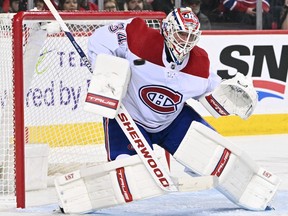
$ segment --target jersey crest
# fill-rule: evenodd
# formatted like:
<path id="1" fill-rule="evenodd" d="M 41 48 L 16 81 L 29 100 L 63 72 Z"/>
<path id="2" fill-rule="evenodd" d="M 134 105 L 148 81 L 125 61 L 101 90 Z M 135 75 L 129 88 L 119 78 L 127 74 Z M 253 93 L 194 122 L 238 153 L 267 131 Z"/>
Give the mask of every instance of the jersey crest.
<path id="1" fill-rule="evenodd" d="M 148 107 L 152 110 L 158 113 L 164 114 L 168 114 L 173 113 L 177 111 L 177 105 L 182 102 L 182 98 L 183 98 L 182 94 L 169 88 L 164 86 L 153 85 L 149 85 L 147 86 L 143 86 L 139 91 L 139 95 L 142 102 Z"/>

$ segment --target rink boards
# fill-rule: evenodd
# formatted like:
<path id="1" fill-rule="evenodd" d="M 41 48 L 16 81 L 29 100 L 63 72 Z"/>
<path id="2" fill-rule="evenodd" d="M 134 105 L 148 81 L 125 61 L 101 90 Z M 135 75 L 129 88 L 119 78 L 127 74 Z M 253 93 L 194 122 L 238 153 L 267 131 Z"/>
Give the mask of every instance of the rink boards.
<path id="1" fill-rule="evenodd" d="M 280 32 L 269 31 L 269 34 L 263 30 L 262 33 L 250 31 L 248 32 L 242 31 L 242 35 L 235 34 L 235 32 L 219 31 L 204 32 L 198 46 L 205 48 L 210 58 L 211 69 L 218 73 L 222 78 L 226 78 L 239 72 L 252 77 L 254 85 L 259 95 L 259 100 L 254 114 L 247 120 L 243 120 L 236 116 L 222 117 L 218 119 L 213 119 L 201 105 L 196 105 L 198 112 L 218 131 L 225 136 L 248 135 L 288 133 L 288 127 L 287 122 L 288 118 L 287 75 L 288 65 L 286 62 L 288 58 L 288 45 L 285 45 L 287 36 Z M 45 62 L 45 58 L 39 58 L 37 65 L 36 71 L 45 69 L 45 73 L 48 77 L 47 82 L 43 85 L 30 86 L 26 99 L 26 111 L 32 112 L 34 117 L 38 119 L 42 119 L 45 124 L 34 127 L 29 126 L 29 141 L 36 142 L 45 142 L 45 137 L 41 137 L 41 140 L 33 135 L 33 130 L 38 127 L 44 127 L 48 134 L 54 134 L 55 138 L 60 135 L 56 131 L 68 131 L 80 124 L 84 131 L 93 130 L 94 126 L 101 129 L 102 125 L 101 120 L 91 121 L 94 117 L 88 116 L 88 119 L 75 120 L 75 116 L 82 112 L 79 102 L 84 97 L 90 78 L 85 72 L 86 68 L 75 53 L 73 49 L 69 50 L 58 50 L 57 47 L 52 47 L 49 51 L 50 59 L 56 59 L 53 63 L 49 61 L 49 66 Z M 72 84 L 60 79 L 56 80 L 54 76 L 49 78 L 49 68 L 56 68 L 63 70 L 69 72 L 69 77 L 80 73 L 84 82 Z M 65 120 L 71 120 L 71 123 L 62 122 L 58 117 L 56 125 L 54 121 L 52 126 L 49 125 L 50 117 L 43 115 L 37 116 L 38 110 L 42 109 L 44 112 L 55 113 L 62 109 L 65 114 Z M 63 145 L 70 145 L 70 140 L 77 141 L 82 134 L 76 134 L 71 136 L 72 133 L 67 133 L 71 135 Z M 91 137 L 83 143 L 103 143 L 103 137 L 94 140 Z M 61 37 L 59 38 L 49 38 L 46 40 L 66 40 Z M 74 56 L 66 59 L 62 56 Z M 46 49 L 40 53 L 47 53 Z M 85 48 L 86 44 L 80 44 Z M 56 65 L 51 67 L 51 63 Z M 37 73 L 37 78 L 41 76 Z M 50 142 L 52 147 L 54 142 Z"/>

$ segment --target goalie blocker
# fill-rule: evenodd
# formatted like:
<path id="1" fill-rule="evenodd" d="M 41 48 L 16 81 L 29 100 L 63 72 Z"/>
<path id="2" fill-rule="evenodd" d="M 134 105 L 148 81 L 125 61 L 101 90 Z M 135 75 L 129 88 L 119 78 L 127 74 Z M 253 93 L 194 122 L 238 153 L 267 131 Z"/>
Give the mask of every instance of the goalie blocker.
<path id="1" fill-rule="evenodd" d="M 95 62 L 93 70 L 93 74 L 84 105 L 84 110 L 90 112 L 109 118 L 115 118 L 119 110 L 122 99 L 125 96 L 130 79 L 131 73 L 130 68 L 130 64 L 128 60 L 110 55 L 104 54 L 98 54 Z"/>

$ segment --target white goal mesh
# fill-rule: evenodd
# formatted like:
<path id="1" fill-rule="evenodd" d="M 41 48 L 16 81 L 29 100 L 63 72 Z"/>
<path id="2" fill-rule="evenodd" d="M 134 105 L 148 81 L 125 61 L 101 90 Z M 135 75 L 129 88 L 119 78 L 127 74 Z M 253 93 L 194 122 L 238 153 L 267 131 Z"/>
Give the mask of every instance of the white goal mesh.
<path id="1" fill-rule="evenodd" d="M 12 14 L 0 14 L 0 148 L 0 202 L 10 202 L 15 196 L 15 187 L 17 191 L 17 196 L 23 192 L 24 185 L 21 181 L 24 157 L 24 145 L 29 144 L 45 144 L 49 146 L 48 168 L 50 176 L 59 173 L 65 173 L 83 166 L 106 161 L 106 155 L 104 145 L 104 136 L 102 126 L 102 118 L 83 111 L 82 106 L 90 80 L 91 75 L 81 60 L 71 43 L 59 27 L 49 12 L 21 12 L 16 15 Z M 159 29 L 159 20 L 164 18 L 165 14 L 152 12 L 95 12 L 63 13 L 61 15 L 78 43 L 86 54 L 87 48 L 87 39 L 96 28 L 108 24 L 117 20 L 121 20 L 137 16 L 144 18 L 149 26 Z M 17 203 L 18 207 L 23 207 L 23 204 Z M 20 200 L 16 202 L 25 202 Z"/>

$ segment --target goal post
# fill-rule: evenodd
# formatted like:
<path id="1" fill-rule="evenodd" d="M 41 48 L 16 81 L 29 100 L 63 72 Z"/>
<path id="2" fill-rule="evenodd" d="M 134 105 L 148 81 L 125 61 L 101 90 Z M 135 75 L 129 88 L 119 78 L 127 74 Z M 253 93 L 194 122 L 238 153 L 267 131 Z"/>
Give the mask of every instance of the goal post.
<path id="1" fill-rule="evenodd" d="M 104 143 L 104 135 L 101 117 L 83 111 L 82 107 L 90 81 L 91 75 L 64 33 L 59 27 L 50 12 L 22 12 L 15 14 L 0 14 L 0 76 L 1 80 L 0 97 L 0 202 L 15 201 L 16 207 L 25 208 L 25 146 L 29 144 L 33 145 L 44 144 L 49 146 L 48 167 L 49 176 L 65 173 L 79 168 L 83 166 L 91 165 L 107 161 Z M 140 17 L 146 20 L 148 26 L 159 29 L 161 20 L 166 16 L 164 12 L 126 12 L 122 11 L 112 12 L 78 11 L 80 12 L 59 12 L 79 45 L 87 54 L 87 40 L 96 28 L 113 22 L 135 17 Z"/>

